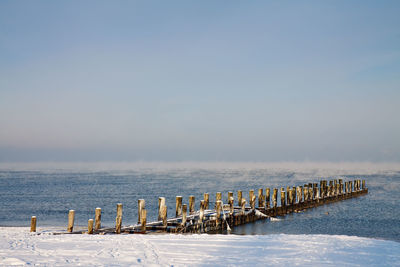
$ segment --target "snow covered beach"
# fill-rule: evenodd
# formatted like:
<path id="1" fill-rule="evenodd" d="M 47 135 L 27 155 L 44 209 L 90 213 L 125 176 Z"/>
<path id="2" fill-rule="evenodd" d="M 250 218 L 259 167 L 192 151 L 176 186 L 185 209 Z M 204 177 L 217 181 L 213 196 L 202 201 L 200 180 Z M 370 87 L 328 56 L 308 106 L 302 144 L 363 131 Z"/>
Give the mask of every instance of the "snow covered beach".
<path id="1" fill-rule="evenodd" d="M 43 232 L 39 235 L 29 233 L 29 229 L 25 227 L 0 227 L 0 266 L 25 265 L 36 265 L 61 266 L 65 265 L 96 266 L 102 265 L 127 266 L 212 266 L 245 266 L 254 265 L 259 266 L 282 265 L 312 265 L 336 266 L 340 265 L 353 266 L 400 266 L 400 242 L 381 240 L 351 236 L 327 235 L 289 235 L 285 234 L 273 235 L 152 235 L 53 235 Z"/>

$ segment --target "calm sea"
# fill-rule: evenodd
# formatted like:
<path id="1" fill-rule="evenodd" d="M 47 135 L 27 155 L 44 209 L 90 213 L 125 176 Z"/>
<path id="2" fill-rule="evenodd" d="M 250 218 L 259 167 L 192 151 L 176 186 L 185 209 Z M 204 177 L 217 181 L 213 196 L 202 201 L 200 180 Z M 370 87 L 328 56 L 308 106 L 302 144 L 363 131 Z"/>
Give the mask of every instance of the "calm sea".
<path id="1" fill-rule="evenodd" d="M 148 221 L 156 220 L 158 197 L 166 197 L 169 215 L 175 214 L 175 196 L 182 195 L 186 204 L 190 195 L 195 195 L 197 209 L 204 192 L 210 193 L 210 202 L 215 201 L 215 192 L 222 192 L 226 203 L 227 192 L 232 191 L 243 190 L 244 197 L 248 199 L 248 191 L 252 189 L 281 187 L 302 185 L 311 182 L 318 182 L 322 179 L 332 179 L 341 178 L 345 180 L 365 179 L 369 190 L 368 195 L 323 206 L 283 217 L 278 221 L 265 220 L 234 228 L 232 234 L 269 234 L 274 233 L 351 235 L 400 241 L 400 167 L 395 165 L 384 166 L 380 165 L 328 164 L 257 164 L 206 164 L 170 164 L 164 163 L 159 165 L 155 164 L 110 164 L 54 166 L 48 164 L 44 167 L 11 165 L 12 166 L 0 166 L 0 226 L 29 226 L 31 215 L 36 215 L 39 227 L 47 226 L 66 227 L 68 210 L 72 209 L 76 210 L 76 224 L 86 226 L 88 219 L 93 218 L 96 206 L 102 208 L 102 224 L 110 227 L 115 223 L 116 203 L 123 203 L 123 225 L 131 225 L 137 223 L 137 199 L 145 199 L 148 212 Z"/>

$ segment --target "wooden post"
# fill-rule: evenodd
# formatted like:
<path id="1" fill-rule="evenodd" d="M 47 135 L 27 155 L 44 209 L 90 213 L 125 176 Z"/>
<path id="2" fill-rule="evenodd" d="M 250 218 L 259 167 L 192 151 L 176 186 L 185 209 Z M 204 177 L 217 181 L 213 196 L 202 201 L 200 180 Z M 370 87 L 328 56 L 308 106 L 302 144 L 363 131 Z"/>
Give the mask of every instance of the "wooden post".
<path id="1" fill-rule="evenodd" d="M 229 191 L 228 194 L 228 203 L 229 201 L 229 200 L 232 196 L 233 199 L 233 192 Z"/>
<path id="2" fill-rule="evenodd" d="M 202 200 L 200 202 L 200 207 L 199 218 L 199 222 L 203 222 L 204 216 L 204 208 L 205 202 L 206 201 Z"/>
<path id="3" fill-rule="evenodd" d="M 240 190 L 237 191 L 238 199 L 238 206 L 242 206 L 242 191 Z"/>
<path id="4" fill-rule="evenodd" d="M 182 196 L 176 196 L 176 217 L 178 217 L 182 215 Z"/>
<path id="5" fill-rule="evenodd" d="M 122 203 L 118 203 L 117 205 L 117 209 L 116 226 L 116 232 L 118 235 L 121 231 L 122 223 L 122 212 L 123 214 L 122 207 L 123 209 Z"/>
<path id="6" fill-rule="evenodd" d="M 251 209 L 255 209 L 255 200 L 256 198 L 254 194 L 254 190 L 250 190 L 249 193 L 249 200 Z"/>
<path id="7" fill-rule="evenodd" d="M 209 193 L 204 193 L 204 200 L 205 204 L 204 209 L 207 210 L 209 209 Z"/>
<path id="8" fill-rule="evenodd" d="M 277 201 L 278 189 L 276 188 L 273 189 L 273 193 L 272 200 L 274 209 L 275 208 L 277 207 Z"/>
<path id="9" fill-rule="evenodd" d="M 71 232 L 73 231 L 74 223 L 75 211 L 73 210 L 69 210 L 68 219 L 68 225 L 67 232 Z"/>
<path id="10" fill-rule="evenodd" d="M 366 188 L 366 184 L 365 180 L 362 180 L 362 189 L 365 190 Z"/>
<path id="11" fill-rule="evenodd" d="M 285 208 L 286 204 L 285 193 L 283 186 L 281 189 L 281 207 L 284 208 Z"/>
<path id="12" fill-rule="evenodd" d="M 289 205 L 289 192 L 290 188 L 288 185 L 286 188 L 286 192 L 285 190 L 286 194 L 286 205 Z"/>
<path id="13" fill-rule="evenodd" d="M 288 206 L 291 206 L 292 205 L 293 193 L 292 189 L 291 188 L 287 188 L 290 190 L 287 191 L 288 199 L 288 203 L 287 201 Z"/>
<path id="14" fill-rule="evenodd" d="M 308 200 L 308 191 L 309 193 L 308 189 L 308 185 L 306 184 L 304 184 L 303 190 L 304 188 L 303 192 L 304 190 L 304 202 L 307 202 Z"/>
<path id="15" fill-rule="evenodd" d="M 30 232 L 36 232 L 36 216 L 32 216 L 31 219 L 31 225 Z"/>
<path id="16" fill-rule="evenodd" d="M 223 201 L 220 200 L 216 201 L 216 213 L 217 219 L 216 224 L 219 225 L 220 223 L 221 212 L 222 202 Z"/>
<path id="17" fill-rule="evenodd" d="M 230 214 L 233 214 L 234 210 L 234 200 L 233 196 L 230 196 L 228 200 L 230 208 Z"/>
<path id="18" fill-rule="evenodd" d="M 101 227 L 101 207 L 100 209 L 99 207 L 95 209 L 95 225 L 94 230 L 96 231 L 100 229 Z"/>
<path id="19" fill-rule="evenodd" d="M 258 204 L 259 208 L 264 208 L 265 206 L 263 193 L 263 189 L 261 188 L 259 188 L 258 191 Z"/>
<path id="20" fill-rule="evenodd" d="M 189 213 L 192 214 L 195 212 L 195 198 L 192 194 L 190 197 L 189 195 Z"/>
<path id="21" fill-rule="evenodd" d="M 266 208 L 269 208 L 270 206 L 270 188 L 266 188 L 265 193 L 265 204 Z"/>
<path id="22" fill-rule="evenodd" d="M 139 199 L 138 202 L 138 222 L 140 225 L 142 221 L 141 218 L 142 214 L 142 210 L 146 209 L 145 208 L 145 200 L 143 199 Z"/>
<path id="23" fill-rule="evenodd" d="M 94 223 L 93 219 L 89 219 L 88 222 L 88 234 L 93 234 L 93 223 Z"/>
<path id="24" fill-rule="evenodd" d="M 162 206 L 161 207 L 161 219 L 163 223 L 163 226 L 166 227 L 167 227 L 167 207 L 168 206 L 164 205 Z"/>
<path id="25" fill-rule="evenodd" d="M 349 181 L 350 194 L 351 193 L 353 192 L 353 188 L 352 181 Z"/>
<path id="26" fill-rule="evenodd" d="M 309 202 L 310 200 L 312 203 L 313 199 L 313 191 L 312 184 L 310 185 L 309 183 L 308 188 L 309 193 L 308 191 Z"/>
<path id="27" fill-rule="evenodd" d="M 115 229 L 116 234 L 120 234 L 121 232 L 122 221 L 122 217 L 121 216 L 117 216 L 116 219 L 116 229 L 115 227 L 116 231 Z"/>
<path id="28" fill-rule="evenodd" d="M 244 215 L 245 213 L 245 208 L 246 200 L 247 199 L 243 198 L 241 200 L 241 214 Z"/>
<path id="29" fill-rule="evenodd" d="M 220 200 L 222 201 L 222 193 L 221 192 L 217 192 L 216 195 L 216 202 Z"/>
<path id="30" fill-rule="evenodd" d="M 159 197 L 158 202 L 158 221 L 161 221 L 162 219 L 162 206 L 165 206 L 166 204 L 166 202 L 165 197 Z"/>
<path id="31" fill-rule="evenodd" d="M 304 202 L 303 201 L 303 187 L 302 186 L 298 186 L 299 190 L 298 195 L 298 203 Z"/>
<path id="32" fill-rule="evenodd" d="M 188 205 L 184 204 L 182 206 L 182 226 L 186 226 L 187 212 L 187 206 Z"/>
<path id="33" fill-rule="evenodd" d="M 143 208 L 144 209 L 141 209 L 140 219 L 141 219 L 140 223 L 141 225 L 141 232 L 145 233 L 146 231 L 147 215 L 147 210 Z"/>

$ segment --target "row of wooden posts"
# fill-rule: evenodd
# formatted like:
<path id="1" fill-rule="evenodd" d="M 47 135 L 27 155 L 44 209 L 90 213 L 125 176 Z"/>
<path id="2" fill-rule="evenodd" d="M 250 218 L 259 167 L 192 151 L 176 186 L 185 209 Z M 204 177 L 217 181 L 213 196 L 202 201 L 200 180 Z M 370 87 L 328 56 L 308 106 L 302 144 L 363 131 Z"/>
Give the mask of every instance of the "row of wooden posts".
<path id="1" fill-rule="evenodd" d="M 342 179 L 330 180 L 332 181 L 321 180 L 318 189 L 318 183 L 310 183 L 295 187 L 280 188 L 280 207 L 278 207 L 278 188 L 272 188 L 272 199 L 270 195 L 271 191 L 269 187 L 265 189 L 265 194 L 262 188 L 258 189 L 258 209 L 256 205 L 257 198 L 253 190 L 249 190 L 249 205 L 246 206 L 247 202 L 241 190 L 237 190 L 237 206 L 234 205 L 234 199 L 233 192 L 228 192 L 228 203 L 224 205 L 222 201 L 222 193 L 217 191 L 216 196 L 215 206 L 210 210 L 209 193 L 204 193 L 204 198 L 200 202 L 200 211 L 195 211 L 195 196 L 189 196 L 189 212 L 187 205 L 182 203 L 183 199 L 182 196 L 176 196 L 175 217 L 168 219 L 166 201 L 165 197 L 159 197 L 158 202 L 158 221 L 147 224 L 147 212 L 144 199 L 138 199 L 138 224 L 132 227 L 128 227 L 123 231 L 132 233 L 137 232 L 144 233 L 149 230 L 153 230 L 173 232 L 205 232 L 209 231 L 229 228 L 229 223 L 233 226 L 253 221 L 260 218 L 272 216 L 278 216 L 304 209 L 357 196 L 369 192 L 365 185 L 365 180 L 360 180 L 348 181 L 344 183 Z M 84 232 L 89 234 L 98 233 L 121 233 L 122 225 L 123 205 L 118 202 L 117 207 L 115 228 L 101 228 L 101 208 L 95 208 L 95 220 L 91 219 L 88 220 L 88 230 Z M 68 222 L 67 233 L 73 233 L 75 214 L 75 210 L 70 210 L 68 216 Z M 32 216 L 31 221 L 31 232 L 36 232 L 36 216 Z M 227 226 L 223 225 L 222 221 L 226 222 Z"/>

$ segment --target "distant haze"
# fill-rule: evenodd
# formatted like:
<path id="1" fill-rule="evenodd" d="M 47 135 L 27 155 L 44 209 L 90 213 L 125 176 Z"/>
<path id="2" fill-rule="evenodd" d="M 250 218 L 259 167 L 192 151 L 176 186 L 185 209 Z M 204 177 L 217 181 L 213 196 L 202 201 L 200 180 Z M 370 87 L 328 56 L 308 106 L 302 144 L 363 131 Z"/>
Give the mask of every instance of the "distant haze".
<path id="1" fill-rule="evenodd" d="M 0 162 L 39 161 L 341 161 L 400 161 L 400 1 L 105 1 L 5 1 L 0 1 Z"/>

